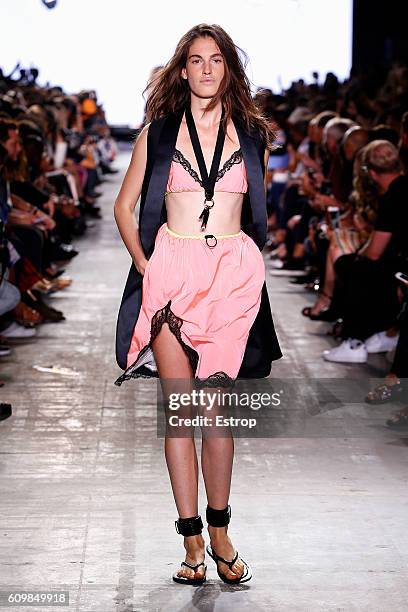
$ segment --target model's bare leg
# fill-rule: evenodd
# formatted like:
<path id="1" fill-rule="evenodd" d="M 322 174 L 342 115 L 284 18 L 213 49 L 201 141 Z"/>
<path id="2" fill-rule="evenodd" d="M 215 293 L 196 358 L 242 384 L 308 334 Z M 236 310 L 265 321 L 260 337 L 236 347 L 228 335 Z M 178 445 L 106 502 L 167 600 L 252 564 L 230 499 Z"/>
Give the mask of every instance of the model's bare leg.
<path id="1" fill-rule="evenodd" d="M 165 455 L 174 497 L 180 519 L 198 516 L 198 464 L 193 430 L 186 430 L 186 437 L 177 437 L 165 436 Z M 174 391 L 181 392 L 181 386 L 185 387 L 183 391 L 187 392 L 191 390 L 191 380 L 193 376 L 190 363 L 178 340 L 170 330 L 167 323 L 164 323 L 159 333 L 152 344 L 153 351 L 165 399 Z M 184 537 L 184 546 L 186 550 L 186 556 L 185 561 L 194 565 L 204 560 L 205 550 L 205 544 L 202 535 Z M 177 571 L 178 575 L 196 579 L 202 577 L 205 568 L 201 565 L 196 572 L 184 566 Z"/>
<path id="2" fill-rule="evenodd" d="M 201 462 L 207 497 L 208 505 L 214 509 L 221 510 L 227 507 L 229 498 L 234 454 L 234 442 L 231 429 L 226 427 L 219 428 L 220 427 L 202 427 L 202 445 Z M 218 555 L 230 561 L 233 557 L 235 550 L 227 533 L 228 527 L 208 527 L 212 548 Z M 219 565 L 220 572 L 230 579 L 238 579 L 243 573 L 245 568 L 243 563 L 239 557 L 232 567 L 234 571 L 231 571 L 227 565 L 220 561 Z M 205 388 L 205 392 L 214 392 L 214 388 Z M 225 409 L 218 407 L 218 413 L 222 414 Z M 214 408 L 210 416 L 215 417 Z"/>

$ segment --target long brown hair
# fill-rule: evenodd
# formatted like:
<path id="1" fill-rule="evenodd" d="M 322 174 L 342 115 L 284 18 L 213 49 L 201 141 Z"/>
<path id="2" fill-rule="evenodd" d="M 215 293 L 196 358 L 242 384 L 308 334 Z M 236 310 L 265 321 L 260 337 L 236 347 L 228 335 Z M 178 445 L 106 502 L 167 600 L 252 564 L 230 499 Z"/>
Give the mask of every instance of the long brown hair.
<path id="1" fill-rule="evenodd" d="M 249 132 L 254 128 L 258 130 L 267 147 L 271 145 L 276 136 L 272 125 L 261 113 L 252 98 L 251 91 L 251 85 L 245 71 L 248 60 L 246 53 L 234 43 L 230 36 L 218 25 L 200 24 L 190 29 L 180 40 L 173 56 L 152 81 L 150 81 L 144 92 L 149 91 L 146 107 L 146 122 L 183 109 L 190 101 L 190 89 L 187 81 L 181 77 L 181 70 L 186 66 L 189 48 L 195 39 L 201 37 L 211 37 L 217 44 L 224 58 L 225 73 L 217 93 L 211 100 L 206 109 L 211 111 L 220 101 L 224 110 L 224 130 L 232 115 L 242 118 Z"/>

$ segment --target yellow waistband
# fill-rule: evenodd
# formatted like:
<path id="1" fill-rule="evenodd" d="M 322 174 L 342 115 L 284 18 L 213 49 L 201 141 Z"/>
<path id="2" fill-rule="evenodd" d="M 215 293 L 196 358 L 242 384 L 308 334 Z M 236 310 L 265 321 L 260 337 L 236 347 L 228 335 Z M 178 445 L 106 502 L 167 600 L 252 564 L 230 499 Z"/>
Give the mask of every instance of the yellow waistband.
<path id="1" fill-rule="evenodd" d="M 176 237 L 183 238 L 187 238 L 204 239 L 207 234 L 203 231 L 203 235 L 182 235 L 177 233 L 172 230 L 166 225 L 165 228 L 167 232 Z M 233 237 L 241 235 L 242 231 L 241 229 L 239 232 L 234 234 L 220 235 L 215 235 L 215 238 L 219 239 L 220 238 L 226 238 Z"/>

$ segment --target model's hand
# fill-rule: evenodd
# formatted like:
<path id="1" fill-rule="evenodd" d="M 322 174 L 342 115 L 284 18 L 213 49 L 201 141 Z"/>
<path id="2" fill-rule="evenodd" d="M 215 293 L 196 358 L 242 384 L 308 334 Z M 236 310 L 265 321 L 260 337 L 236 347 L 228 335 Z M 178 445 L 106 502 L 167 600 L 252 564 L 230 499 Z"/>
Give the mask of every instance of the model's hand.
<path id="1" fill-rule="evenodd" d="M 144 276 L 145 270 L 148 260 L 145 258 L 137 260 L 133 260 L 135 266 L 138 272 L 143 276 Z"/>

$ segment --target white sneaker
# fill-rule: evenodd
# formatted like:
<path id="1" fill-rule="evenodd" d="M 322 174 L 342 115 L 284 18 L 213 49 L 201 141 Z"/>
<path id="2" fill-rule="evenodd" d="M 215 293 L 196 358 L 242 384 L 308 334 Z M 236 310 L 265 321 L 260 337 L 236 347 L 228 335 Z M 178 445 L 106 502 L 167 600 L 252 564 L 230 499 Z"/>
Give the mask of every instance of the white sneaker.
<path id="1" fill-rule="evenodd" d="M 365 342 L 366 347 L 368 353 L 378 353 L 391 351 L 396 348 L 399 339 L 399 335 L 393 336 L 387 336 L 385 331 L 371 335 Z"/>
<path id="2" fill-rule="evenodd" d="M 323 358 L 328 361 L 332 362 L 357 363 L 363 363 L 367 362 L 367 350 L 365 344 L 359 340 L 353 339 L 346 339 L 339 346 L 329 350 L 325 350 L 323 353 Z"/>
<path id="3" fill-rule="evenodd" d="M 16 322 L 12 322 L 6 329 L 0 332 L 0 335 L 9 338 L 27 338 L 32 337 L 36 335 L 36 328 L 27 328 L 21 325 Z"/>
<path id="4" fill-rule="evenodd" d="M 283 267 L 284 263 L 282 260 L 277 258 L 278 259 L 273 259 L 269 261 L 269 264 L 271 268 L 276 269 L 280 269 Z"/>

